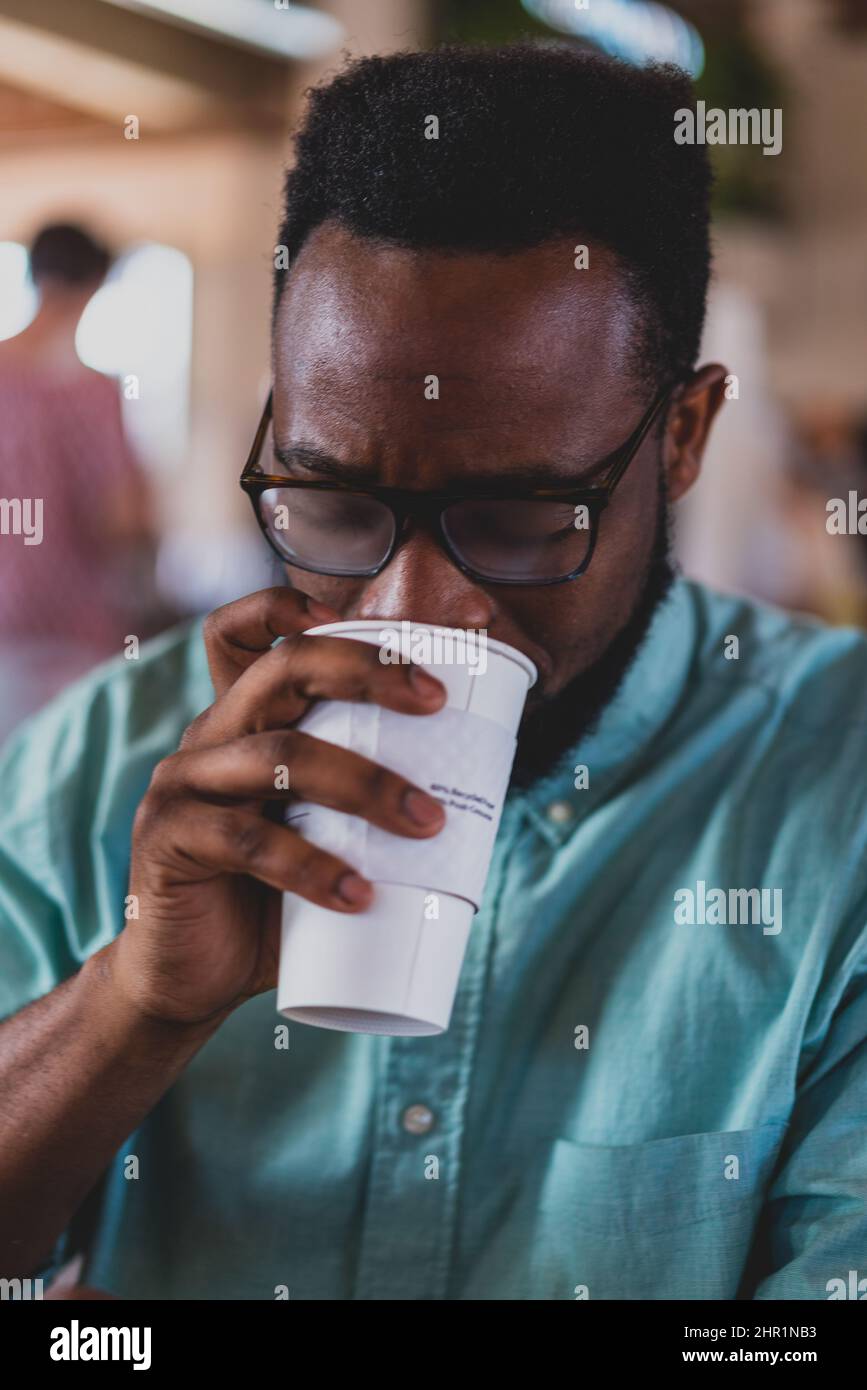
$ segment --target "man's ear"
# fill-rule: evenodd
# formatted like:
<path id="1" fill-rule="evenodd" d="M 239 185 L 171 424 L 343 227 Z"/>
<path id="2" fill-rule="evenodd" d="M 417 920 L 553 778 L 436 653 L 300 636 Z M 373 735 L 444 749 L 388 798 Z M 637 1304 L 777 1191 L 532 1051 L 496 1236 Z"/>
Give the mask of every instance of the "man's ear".
<path id="1" fill-rule="evenodd" d="M 697 479 L 711 425 L 724 399 L 727 369 L 720 364 L 712 363 L 704 366 L 690 376 L 689 380 L 674 393 L 663 448 L 663 465 L 665 469 L 669 499 L 674 502 L 684 495 Z"/>

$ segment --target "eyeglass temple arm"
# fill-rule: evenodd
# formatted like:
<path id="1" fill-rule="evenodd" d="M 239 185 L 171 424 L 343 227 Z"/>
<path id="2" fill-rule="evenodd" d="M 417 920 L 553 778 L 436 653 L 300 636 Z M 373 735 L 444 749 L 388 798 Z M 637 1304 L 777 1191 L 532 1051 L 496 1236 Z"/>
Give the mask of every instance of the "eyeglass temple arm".
<path id="1" fill-rule="evenodd" d="M 663 389 L 652 406 L 647 416 L 641 425 L 636 436 L 614 468 L 606 481 L 605 486 L 610 494 L 618 483 L 637 452 L 657 417 L 662 406 L 669 401 L 674 390 L 681 383 L 679 378 Z"/>
<path id="2" fill-rule="evenodd" d="M 241 474 L 243 479 L 257 464 L 266 432 L 271 419 L 273 388 L 268 394 L 250 451 Z"/>

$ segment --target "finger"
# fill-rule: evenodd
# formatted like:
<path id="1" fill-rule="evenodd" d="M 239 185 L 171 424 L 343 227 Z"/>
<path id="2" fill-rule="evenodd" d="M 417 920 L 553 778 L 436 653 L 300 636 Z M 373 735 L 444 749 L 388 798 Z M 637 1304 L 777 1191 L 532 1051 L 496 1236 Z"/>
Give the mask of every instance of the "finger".
<path id="1" fill-rule="evenodd" d="M 252 735 L 212 747 L 178 753 L 166 761 L 164 774 L 176 793 L 243 802 L 288 800 L 296 797 L 364 818 L 389 832 L 422 839 L 440 831 L 446 815 L 440 802 L 400 775 L 355 752 L 333 745 L 297 730 L 282 730 Z"/>
<path id="2" fill-rule="evenodd" d="M 380 647 L 367 642 L 324 635 L 297 634 L 285 639 L 247 670 L 209 711 L 194 741 L 216 743 L 247 733 L 282 727 L 298 720 L 314 700 L 322 698 L 372 703 L 406 714 L 433 713 L 444 705 L 446 694 L 443 684 L 416 664 L 384 664 L 380 659 Z"/>
<path id="3" fill-rule="evenodd" d="M 327 606 L 299 591 L 285 586 L 275 586 L 254 593 L 214 610 L 205 620 L 203 633 L 212 681 L 218 698 L 248 668 L 270 650 L 277 639 L 323 623 L 339 621 L 339 615 Z"/>
<path id="4" fill-rule="evenodd" d="M 176 884 L 203 881 L 222 871 L 250 876 L 281 892 L 291 892 L 324 907 L 351 913 L 369 905 L 373 892 L 372 885 L 343 860 L 315 846 L 294 831 L 248 811 L 180 797 L 162 807 L 160 817 L 162 843 L 159 859 L 160 871 Z"/>

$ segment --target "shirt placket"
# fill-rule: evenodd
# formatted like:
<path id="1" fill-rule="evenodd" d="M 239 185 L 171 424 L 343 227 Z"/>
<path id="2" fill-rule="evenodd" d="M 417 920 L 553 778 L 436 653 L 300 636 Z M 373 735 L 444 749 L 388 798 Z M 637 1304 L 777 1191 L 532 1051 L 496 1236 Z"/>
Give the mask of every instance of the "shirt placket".
<path id="1" fill-rule="evenodd" d="M 448 1031 L 433 1038 L 382 1038 L 381 1076 L 354 1294 L 355 1299 L 437 1300 L 446 1297 L 455 1239 L 467 1107 L 483 1007 L 489 959 L 506 860 L 501 833 L 494 854 L 485 893 L 486 904 L 474 918 Z"/>

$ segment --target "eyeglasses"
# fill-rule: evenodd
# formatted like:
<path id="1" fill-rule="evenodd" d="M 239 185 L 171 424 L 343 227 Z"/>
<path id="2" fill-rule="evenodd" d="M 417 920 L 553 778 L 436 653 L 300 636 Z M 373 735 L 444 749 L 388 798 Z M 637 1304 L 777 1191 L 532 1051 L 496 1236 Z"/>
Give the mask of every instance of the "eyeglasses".
<path id="1" fill-rule="evenodd" d="M 305 571 L 340 577 L 372 577 L 383 570 L 406 538 L 410 518 L 423 522 L 458 569 L 484 584 L 549 585 L 572 581 L 587 570 L 597 542 L 600 517 L 662 407 L 676 386 L 677 380 L 664 388 L 656 397 L 628 439 L 610 456 L 610 471 L 599 486 L 516 490 L 505 487 L 433 491 L 358 485 L 342 481 L 307 481 L 265 470 L 280 466 L 273 446 L 272 396 L 270 392 L 239 484 L 251 500 L 259 526 L 279 559 Z"/>

